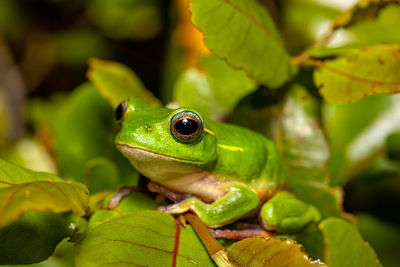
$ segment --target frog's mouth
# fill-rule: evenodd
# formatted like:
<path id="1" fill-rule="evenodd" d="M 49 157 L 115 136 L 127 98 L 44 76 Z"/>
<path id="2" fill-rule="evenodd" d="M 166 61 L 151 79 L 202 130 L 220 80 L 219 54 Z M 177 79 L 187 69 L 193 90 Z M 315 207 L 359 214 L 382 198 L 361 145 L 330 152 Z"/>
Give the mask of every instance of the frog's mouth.
<path id="1" fill-rule="evenodd" d="M 137 162 L 146 162 L 150 161 L 156 164 L 161 161 L 178 162 L 184 164 L 200 166 L 204 165 L 204 162 L 196 160 L 187 159 L 159 153 L 142 148 L 138 147 L 134 147 L 126 144 L 116 144 L 117 149 L 129 159 L 130 159 L 132 163 Z"/>

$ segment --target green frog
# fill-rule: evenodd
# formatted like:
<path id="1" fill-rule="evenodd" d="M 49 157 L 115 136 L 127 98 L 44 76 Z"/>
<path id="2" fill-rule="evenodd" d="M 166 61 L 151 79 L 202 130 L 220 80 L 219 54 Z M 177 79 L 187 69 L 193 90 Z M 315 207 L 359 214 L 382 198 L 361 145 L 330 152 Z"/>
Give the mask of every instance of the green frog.
<path id="1" fill-rule="evenodd" d="M 294 233 L 320 220 L 320 214 L 315 207 L 300 200 L 285 190 L 285 176 L 278 151 L 274 143 L 264 136 L 251 130 L 231 124 L 205 119 L 195 110 L 187 108 L 170 109 L 150 106 L 140 99 L 132 97 L 120 103 L 116 111 L 116 116 L 121 128 L 115 139 L 116 146 L 138 171 L 151 180 L 149 189 L 167 196 L 176 203 L 158 209 L 171 214 L 180 214 L 191 210 L 209 227 L 220 227 L 240 219 L 260 214 L 261 223 L 265 229 L 285 233 Z"/>

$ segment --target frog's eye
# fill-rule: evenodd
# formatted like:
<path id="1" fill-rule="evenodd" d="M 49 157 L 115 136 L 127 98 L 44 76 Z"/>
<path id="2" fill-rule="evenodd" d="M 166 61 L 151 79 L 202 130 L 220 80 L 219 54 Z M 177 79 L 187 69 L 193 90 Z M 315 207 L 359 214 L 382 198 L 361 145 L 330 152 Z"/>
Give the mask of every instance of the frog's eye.
<path id="1" fill-rule="evenodd" d="M 203 130 L 203 122 L 199 115 L 191 111 L 181 111 L 173 116 L 170 121 L 170 127 L 171 133 L 175 140 L 182 143 L 194 143 L 200 140 L 202 136 Z"/>
<path id="2" fill-rule="evenodd" d="M 123 119 L 124 115 L 126 112 L 128 105 L 128 100 L 126 100 L 124 101 L 118 105 L 118 106 L 115 112 L 116 119 L 118 123 L 121 123 Z"/>

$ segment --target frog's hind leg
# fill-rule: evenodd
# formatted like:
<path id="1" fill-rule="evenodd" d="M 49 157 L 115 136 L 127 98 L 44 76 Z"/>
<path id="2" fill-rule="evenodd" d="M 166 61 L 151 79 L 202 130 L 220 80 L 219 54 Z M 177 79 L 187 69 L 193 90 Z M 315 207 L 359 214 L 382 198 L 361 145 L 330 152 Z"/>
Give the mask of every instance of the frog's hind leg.
<path id="1" fill-rule="evenodd" d="M 255 192 L 245 185 L 237 182 L 224 182 L 214 186 L 218 187 L 216 189 L 221 191 L 225 194 L 213 202 L 208 204 L 197 198 L 193 197 L 189 198 L 177 203 L 164 207 L 160 207 L 159 210 L 173 214 L 178 214 L 186 212 L 190 210 L 196 213 L 205 224 L 210 227 L 216 227 L 230 223 L 244 216 L 258 207 L 260 200 Z"/>
<path id="2" fill-rule="evenodd" d="M 263 205 L 260 215 L 262 223 L 265 229 L 270 230 L 274 230 L 280 233 L 288 234 L 297 232 L 304 228 L 309 224 L 318 222 L 321 218 L 319 211 L 315 207 L 300 200 L 290 193 L 288 192 L 282 191 L 276 195 Z"/>

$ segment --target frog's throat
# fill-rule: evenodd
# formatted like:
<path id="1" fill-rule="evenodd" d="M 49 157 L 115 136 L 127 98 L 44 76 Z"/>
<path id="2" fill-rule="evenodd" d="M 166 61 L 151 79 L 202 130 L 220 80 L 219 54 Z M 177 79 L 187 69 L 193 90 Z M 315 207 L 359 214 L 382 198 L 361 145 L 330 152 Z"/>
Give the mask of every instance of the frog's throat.
<path id="1" fill-rule="evenodd" d="M 151 160 L 155 162 L 160 161 L 171 161 L 196 166 L 201 166 L 205 164 L 205 163 L 201 161 L 182 158 L 177 157 L 169 155 L 163 154 L 138 147 L 131 146 L 126 144 L 118 144 L 117 142 L 116 146 L 119 151 L 125 155 L 128 159 L 133 160 Z"/>
<path id="2" fill-rule="evenodd" d="M 170 187 L 172 182 L 178 183 L 179 187 L 182 183 L 182 181 L 191 180 L 186 177 L 202 172 L 201 166 L 203 162 L 187 160 L 162 154 L 144 149 L 123 144 L 117 144 L 117 148 L 125 155 L 136 169 L 151 180 Z"/>

